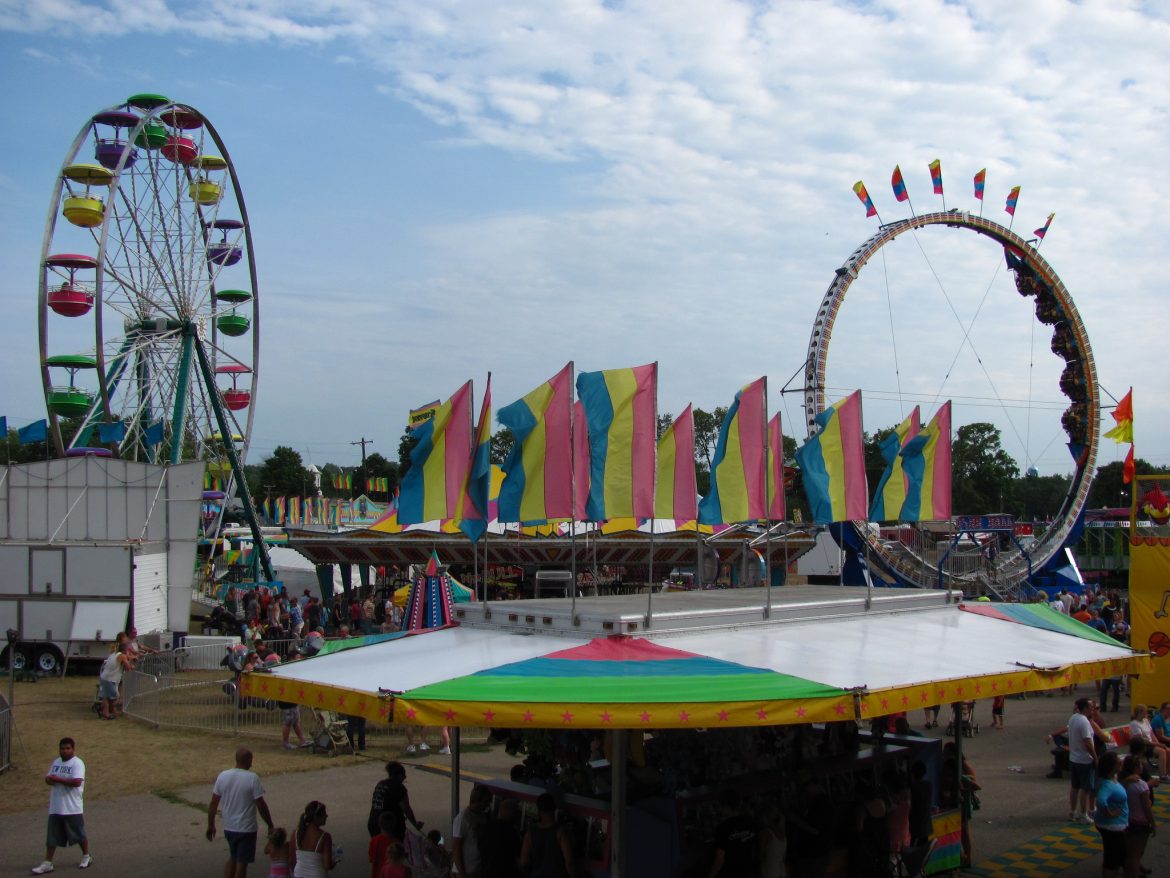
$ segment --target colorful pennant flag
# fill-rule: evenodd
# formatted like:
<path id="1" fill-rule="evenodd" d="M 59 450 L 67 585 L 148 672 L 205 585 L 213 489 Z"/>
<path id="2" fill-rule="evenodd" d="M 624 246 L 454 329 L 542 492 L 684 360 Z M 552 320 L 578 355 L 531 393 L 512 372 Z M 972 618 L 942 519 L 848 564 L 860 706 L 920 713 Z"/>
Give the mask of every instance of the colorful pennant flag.
<path id="1" fill-rule="evenodd" d="M 658 441 L 657 453 L 658 457 L 654 517 L 682 520 L 695 520 L 698 514 L 694 441 L 693 407 L 689 403 Z"/>
<path id="2" fill-rule="evenodd" d="M 1011 189 L 1005 203 L 1005 211 L 1010 215 L 1014 217 L 1021 188 L 1019 185 Z"/>
<path id="3" fill-rule="evenodd" d="M 301 522 L 301 515 L 302 509 L 301 498 L 295 497 L 289 499 L 288 512 L 288 524 L 293 525 L 299 525 Z"/>
<path id="4" fill-rule="evenodd" d="M 764 498 L 766 406 L 766 376 L 741 388 L 723 421 L 712 461 L 709 493 L 699 502 L 698 521 L 704 524 L 732 523 L 764 518 L 767 512 Z"/>
<path id="5" fill-rule="evenodd" d="M 769 476 L 768 493 L 768 508 L 767 517 L 770 521 L 783 520 L 786 516 L 783 452 L 783 437 L 781 427 L 781 417 L 778 412 L 768 424 L 768 472 Z"/>
<path id="6" fill-rule="evenodd" d="M 273 521 L 273 507 L 271 499 L 266 496 L 261 505 L 261 510 L 264 517 L 269 521 Z"/>
<path id="7" fill-rule="evenodd" d="M 934 194 L 943 195 L 943 181 L 941 167 L 941 161 L 936 159 L 929 164 L 929 168 Z"/>
<path id="8" fill-rule="evenodd" d="M 872 200 L 869 195 L 863 181 L 859 181 L 852 186 L 855 193 L 866 209 L 866 214 L 867 218 L 877 215 L 877 211 Z"/>
<path id="9" fill-rule="evenodd" d="M 573 365 L 571 361 L 560 372 L 519 400 L 500 409 L 498 416 L 499 423 L 513 432 L 514 445 L 504 465 L 505 479 L 500 491 L 499 520 L 528 522 L 571 518 L 573 514 L 571 481 L 572 477 L 571 452 L 572 383 Z"/>
<path id="10" fill-rule="evenodd" d="M 1135 472 L 1133 436 L 1132 386 L 1112 412 L 1112 416 L 1117 426 L 1103 434 L 1105 438 L 1110 438 L 1119 444 L 1127 443 L 1131 445 L 1125 462 L 1123 466 L 1123 483 L 1128 484 L 1132 482 Z"/>
<path id="11" fill-rule="evenodd" d="M 433 419 L 440 405 L 440 400 L 436 400 L 417 408 L 409 412 L 408 419 L 407 430 L 413 431 L 423 424 Z"/>
<path id="12" fill-rule="evenodd" d="M 1124 443 L 1133 443 L 1132 386 L 1127 393 L 1119 402 L 1111 414 L 1117 425 L 1103 435 L 1107 438 L 1111 438 L 1119 444 Z"/>
<path id="13" fill-rule="evenodd" d="M 983 168 L 974 175 L 974 195 L 977 200 L 983 201 L 985 188 L 987 169 Z"/>
<path id="14" fill-rule="evenodd" d="M 921 430 L 920 409 L 916 406 L 908 417 L 880 442 L 880 450 L 886 467 L 874 493 L 869 515 L 870 521 L 887 521 L 900 519 L 908 488 L 908 478 L 903 468 L 902 452 L 909 441 Z"/>
<path id="15" fill-rule="evenodd" d="M 275 516 L 274 520 L 277 525 L 283 525 L 287 517 L 287 497 L 277 497 L 275 500 Z"/>
<path id="16" fill-rule="evenodd" d="M 824 524 L 841 521 L 867 519 L 868 491 L 864 463 L 864 451 L 862 429 L 861 391 L 856 392 L 818 414 L 815 420 L 820 429 L 797 450 L 796 459 L 802 471 L 804 488 L 815 524 Z"/>
<path id="17" fill-rule="evenodd" d="M 475 436 L 475 445 L 465 490 L 461 494 L 455 516 L 460 530 L 473 542 L 477 542 L 486 532 L 490 513 L 491 463 L 490 459 L 491 437 L 491 374 L 489 371 Z"/>
<path id="18" fill-rule="evenodd" d="M 1055 213 L 1054 212 L 1049 214 L 1044 225 L 1034 231 L 1035 235 L 1040 239 L 1043 240 L 1049 228 L 1054 217 Z"/>
<path id="19" fill-rule="evenodd" d="M 588 498 L 585 511 L 587 520 L 596 521 L 623 516 L 652 517 L 654 508 L 654 492 L 657 403 L 657 363 L 637 367 L 580 373 L 575 384 L 584 411 L 589 442 L 590 477 Z"/>
<path id="20" fill-rule="evenodd" d="M 900 202 L 909 200 L 908 192 L 904 182 L 900 167 L 896 165 L 891 178 L 891 183 L 896 200 Z"/>
<path id="21" fill-rule="evenodd" d="M 347 491 L 352 490 L 352 473 L 348 472 L 342 472 L 334 476 L 333 483 L 336 490 L 340 491 L 344 490 Z"/>
<path id="22" fill-rule="evenodd" d="M 947 401 L 924 428 L 907 443 L 902 452 L 904 470 L 907 476 L 907 493 L 900 518 L 904 521 L 948 521 L 952 516 L 951 402 Z"/>
<path id="23" fill-rule="evenodd" d="M 401 481 L 398 520 L 405 525 L 453 517 L 466 484 L 471 463 L 472 441 L 472 382 L 468 381 L 445 402 L 436 408 L 433 417 L 415 428 L 414 435 L 417 441 L 410 453 L 411 464 Z"/>

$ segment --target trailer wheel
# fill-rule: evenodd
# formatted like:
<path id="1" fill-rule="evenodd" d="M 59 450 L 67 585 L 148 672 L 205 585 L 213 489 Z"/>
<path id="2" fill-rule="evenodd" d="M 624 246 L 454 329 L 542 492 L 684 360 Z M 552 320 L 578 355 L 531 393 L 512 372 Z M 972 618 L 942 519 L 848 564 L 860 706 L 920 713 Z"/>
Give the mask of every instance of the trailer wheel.
<path id="1" fill-rule="evenodd" d="M 6 657 L 6 663 L 14 671 L 18 673 L 25 671 L 29 665 L 29 657 L 22 649 L 9 646 L 5 653 Z"/>
<path id="2" fill-rule="evenodd" d="M 44 675 L 55 675 L 60 672 L 62 665 L 61 657 L 57 651 L 52 649 L 43 649 L 36 655 L 36 669 Z"/>

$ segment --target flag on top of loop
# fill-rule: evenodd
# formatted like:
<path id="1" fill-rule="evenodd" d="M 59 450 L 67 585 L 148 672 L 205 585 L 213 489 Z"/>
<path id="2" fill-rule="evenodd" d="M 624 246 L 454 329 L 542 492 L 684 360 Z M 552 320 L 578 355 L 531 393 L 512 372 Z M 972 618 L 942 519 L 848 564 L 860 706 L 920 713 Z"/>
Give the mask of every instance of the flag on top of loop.
<path id="1" fill-rule="evenodd" d="M 589 490 L 585 510 L 587 520 L 596 521 L 619 517 L 652 517 L 654 509 L 654 489 L 657 409 L 657 363 L 637 367 L 580 373 L 575 384 L 585 415 L 589 445 Z"/>
<path id="2" fill-rule="evenodd" d="M 903 452 L 907 443 L 917 435 L 921 428 L 919 407 L 916 406 L 908 417 L 880 442 L 880 452 L 886 463 L 886 467 L 874 493 L 869 516 L 870 521 L 900 520 L 908 489 L 908 478 L 903 465 Z"/>
<path id="3" fill-rule="evenodd" d="M 472 437 L 472 382 L 468 381 L 447 400 L 436 408 L 433 417 L 417 426 L 413 434 L 417 441 L 410 453 L 411 465 L 403 477 L 400 488 L 398 521 L 404 525 L 453 517 L 466 485 L 471 463 Z"/>
<path id="4" fill-rule="evenodd" d="M 929 170 L 934 194 L 943 195 L 943 181 L 941 167 L 941 162 L 938 158 L 929 163 Z"/>
<path id="5" fill-rule="evenodd" d="M 671 518 L 679 520 L 694 520 L 698 514 L 694 443 L 694 427 L 692 405 L 688 404 L 659 440 L 657 449 L 658 461 L 654 518 Z"/>
<path id="6" fill-rule="evenodd" d="M 569 362 L 561 371 L 519 400 L 498 410 L 498 421 L 512 431 L 515 443 L 503 466 L 505 475 L 498 502 L 499 521 L 541 522 L 552 519 L 572 519 L 572 501 L 571 435 L 573 363 Z"/>
<path id="7" fill-rule="evenodd" d="M 816 415 L 815 421 L 820 429 L 797 450 L 796 459 L 802 471 L 804 488 L 815 524 L 824 524 L 841 521 L 867 519 L 868 490 L 864 465 L 861 400 L 861 391 L 856 392 Z"/>
<path id="8" fill-rule="evenodd" d="M 900 166 L 896 165 L 891 178 L 891 184 L 897 202 L 908 201 L 909 197 L 908 192 L 902 174 L 900 170 Z"/>
<path id="9" fill-rule="evenodd" d="M 709 493 L 699 502 L 699 523 L 716 524 L 738 522 L 764 518 L 766 514 L 764 494 L 766 406 L 766 376 L 741 388 L 723 420 L 712 461 Z"/>
<path id="10" fill-rule="evenodd" d="M 902 508 L 901 520 L 910 522 L 949 520 L 952 514 L 951 405 L 949 400 L 939 410 L 926 427 L 908 442 L 901 452 L 908 485 L 906 498 Z"/>
<path id="11" fill-rule="evenodd" d="M 783 442 L 780 414 L 778 413 L 770 420 L 768 428 L 768 511 L 766 517 L 770 520 L 783 520 L 786 516 L 786 509 L 784 489 Z"/>
<path id="12" fill-rule="evenodd" d="M 974 197 L 978 200 L 983 201 L 985 189 L 987 168 L 983 168 L 975 174 L 973 179 L 974 193 Z"/>
<path id="13" fill-rule="evenodd" d="M 489 371 L 475 436 L 475 442 L 465 487 L 460 496 L 454 516 L 461 531 L 473 542 L 477 542 L 486 531 L 490 515 L 489 511 L 491 476 L 490 448 L 491 444 L 491 375 Z"/>

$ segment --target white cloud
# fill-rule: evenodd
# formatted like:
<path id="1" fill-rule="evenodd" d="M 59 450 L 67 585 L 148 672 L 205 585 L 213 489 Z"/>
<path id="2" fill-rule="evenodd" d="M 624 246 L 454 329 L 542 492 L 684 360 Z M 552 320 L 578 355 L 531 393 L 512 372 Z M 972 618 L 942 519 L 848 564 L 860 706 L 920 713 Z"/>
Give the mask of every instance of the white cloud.
<path id="1" fill-rule="evenodd" d="M 1135 318 L 1152 340 L 1170 338 L 1160 256 L 1169 230 L 1166 215 L 1170 24 L 1163 10 L 1135 2 L 884 0 L 868 4 L 815 2 L 744 3 L 728 1 L 531 3 L 221 0 L 195 6 L 174 2 L 47 0 L 33 4 L 0 3 L 0 27 L 15 32 L 178 37 L 239 43 L 316 47 L 349 77 L 365 66 L 376 102 L 404 101 L 444 128 L 447 138 L 432 147 L 435 163 L 487 145 L 517 163 L 558 164 L 566 190 L 546 205 L 481 210 L 421 222 L 411 229 L 418 266 L 394 290 L 422 307 L 404 309 L 405 351 L 421 356 L 426 327 L 441 319 L 445 336 L 467 351 L 441 380 L 494 364 L 495 352 L 477 346 L 483 318 L 461 306 L 470 299 L 526 340 L 496 365 L 498 393 L 523 392 L 569 355 L 606 361 L 663 359 L 664 407 L 724 404 L 740 380 L 768 370 L 777 384 L 801 366 L 812 315 L 833 271 L 875 226 L 863 224 L 850 185 L 863 177 L 886 220 L 904 215 L 885 182 L 894 164 L 901 164 L 917 210 L 937 209 L 925 165 L 942 158 L 948 205 L 972 208 L 971 175 L 988 167 L 987 216 L 1004 221 L 1003 199 L 1010 185 L 1023 185 L 1017 228 L 1033 229 L 1054 209 L 1058 216 L 1043 250 L 1064 277 L 1090 330 L 1102 384 L 1117 394 L 1138 383 L 1140 454 L 1170 464 L 1170 413 L 1161 401 L 1161 376 L 1132 357 Z M 1027 308 L 1010 290 L 980 317 L 985 359 L 995 360 L 997 337 L 1032 346 Z M 870 316 L 859 297 L 843 309 L 859 318 L 851 342 L 861 348 Z M 357 283 L 350 306 L 372 319 L 380 301 Z M 995 387 L 1021 377 L 1021 366 L 995 363 Z M 1039 443 L 1054 471 L 1065 466 L 1046 435 Z M 958 266 L 993 264 L 998 256 L 956 256 Z M 1004 433 L 1027 434 L 1006 411 Z M 1038 397 L 1060 399 L 1048 375 Z M 409 376 L 419 384 L 440 378 L 422 371 Z M 920 270 L 905 264 L 907 284 Z M 1014 386 L 1003 397 L 1028 395 Z"/>

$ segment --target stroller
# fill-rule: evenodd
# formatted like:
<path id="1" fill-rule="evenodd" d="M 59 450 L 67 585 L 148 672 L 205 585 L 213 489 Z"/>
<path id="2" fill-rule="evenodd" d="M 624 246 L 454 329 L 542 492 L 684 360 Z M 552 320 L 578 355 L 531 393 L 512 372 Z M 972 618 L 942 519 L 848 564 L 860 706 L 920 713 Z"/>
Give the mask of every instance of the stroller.
<path id="1" fill-rule="evenodd" d="M 450 856 L 442 845 L 440 840 L 438 844 L 407 820 L 404 844 L 413 875 L 417 878 L 448 878 L 451 874 Z"/>
<path id="2" fill-rule="evenodd" d="M 957 722 L 962 735 L 969 738 L 979 734 L 979 724 L 974 720 L 975 700 L 962 702 L 957 712 L 952 708 L 952 717 L 945 730 L 947 736 L 953 736 Z"/>
<path id="3" fill-rule="evenodd" d="M 348 738 L 345 720 L 332 712 L 312 707 L 311 711 L 318 724 L 318 730 L 310 736 L 311 750 L 314 754 L 321 753 L 326 753 L 331 756 L 353 753 L 353 746 Z"/>

